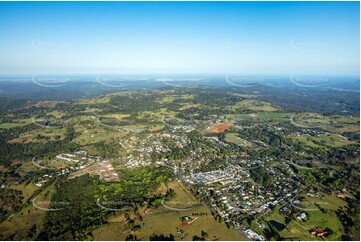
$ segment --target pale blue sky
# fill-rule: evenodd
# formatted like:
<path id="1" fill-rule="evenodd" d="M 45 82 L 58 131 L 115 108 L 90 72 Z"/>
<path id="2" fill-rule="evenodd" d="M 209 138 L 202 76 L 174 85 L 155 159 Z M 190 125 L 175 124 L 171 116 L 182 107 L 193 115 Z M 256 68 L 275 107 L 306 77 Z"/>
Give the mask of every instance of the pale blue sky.
<path id="1" fill-rule="evenodd" d="M 42 2 L 32 3 L 14 2 L 10 3 L 0 2 L 0 74 L 23 74 L 46 73 L 68 74 L 77 73 L 230 73 L 235 72 L 281 74 L 297 73 L 341 75 L 358 75 L 360 62 L 360 43 L 359 2 L 99 2 Z"/>

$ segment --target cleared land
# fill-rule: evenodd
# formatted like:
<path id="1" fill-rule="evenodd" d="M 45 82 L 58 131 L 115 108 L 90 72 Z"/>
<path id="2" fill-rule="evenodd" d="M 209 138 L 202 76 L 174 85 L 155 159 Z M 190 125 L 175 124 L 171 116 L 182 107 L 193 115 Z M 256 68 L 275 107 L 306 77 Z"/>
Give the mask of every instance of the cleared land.
<path id="1" fill-rule="evenodd" d="M 219 123 L 215 125 L 211 130 L 212 133 L 223 133 L 227 131 L 228 129 L 232 127 L 230 124 L 224 123 Z"/>
<path id="2" fill-rule="evenodd" d="M 322 197 L 310 197 L 304 194 L 305 199 L 300 206 L 299 213 L 306 212 L 308 218 L 304 221 L 298 220 L 294 218 L 290 222 L 286 223 L 286 219 L 287 215 L 279 211 L 279 207 L 275 208 L 274 212 L 265 218 L 264 221 L 268 221 L 268 223 L 273 223 L 282 237 L 288 240 L 322 240 L 310 234 L 309 230 L 318 227 L 324 229 L 328 228 L 332 230 L 332 234 L 326 236 L 326 240 L 341 240 L 341 236 L 343 232 L 343 227 L 336 214 L 335 215 L 335 210 L 346 205 L 345 201 L 332 195 L 321 193 Z M 262 229 L 258 228 L 258 224 L 256 223 L 252 226 L 260 232 L 262 232 Z M 318 207 L 326 209 L 326 212 L 322 212 Z"/>
<path id="3" fill-rule="evenodd" d="M 185 187 L 176 181 L 174 181 L 167 184 L 167 188 L 172 188 L 175 192 L 175 196 L 167 204 L 173 206 L 195 204 L 190 210 L 184 211 L 174 211 L 167 209 L 160 205 L 150 213 L 144 214 L 143 212 L 143 221 L 138 220 L 137 218 L 136 223 L 141 225 L 142 228 L 134 233 L 139 240 L 149 240 L 150 236 L 154 234 L 158 235 L 162 234 L 168 236 L 170 233 L 173 234 L 176 240 L 192 240 L 194 235 L 201 237 L 201 231 L 205 231 L 208 235 L 207 240 L 247 240 L 235 232 L 228 229 L 225 225 L 215 221 L 207 207 L 201 204 L 197 203 L 195 198 L 191 194 Z M 113 222 L 102 227 L 94 230 L 93 233 L 95 240 L 116 240 L 123 239 L 130 234 L 130 229 L 125 224 L 123 219 L 112 219 L 111 221 L 120 221 L 118 222 Z M 182 216 L 192 216 L 192 214 L 199 214 L 202 213 L 208 214 L 200 216 L 194 215 L 197 219 L 193 223 L 186 225 L 183 224 L 179 217 Z M 177 228 L 182 229 L 184 233 L 178 234 L 177 232 Z"/>

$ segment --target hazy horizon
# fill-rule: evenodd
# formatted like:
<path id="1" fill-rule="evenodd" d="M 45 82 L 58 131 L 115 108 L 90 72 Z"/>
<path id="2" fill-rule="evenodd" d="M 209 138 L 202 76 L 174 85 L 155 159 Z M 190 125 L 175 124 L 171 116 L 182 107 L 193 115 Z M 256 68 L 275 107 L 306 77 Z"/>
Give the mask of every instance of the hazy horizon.
<path id="1" fill-rule="evenodd" d="M 359 2 L 100 2 L 0 2 L 0 53 L 0 75 L 68 74 L 116 74 L 120 73 L 149 74 L 183 74 L 196 75 L 201 73 L 214 74 L 243 73 L 247 74 L 274 75 L 306 74 L 317 75 L 359 76 L 360 57 Z"/>

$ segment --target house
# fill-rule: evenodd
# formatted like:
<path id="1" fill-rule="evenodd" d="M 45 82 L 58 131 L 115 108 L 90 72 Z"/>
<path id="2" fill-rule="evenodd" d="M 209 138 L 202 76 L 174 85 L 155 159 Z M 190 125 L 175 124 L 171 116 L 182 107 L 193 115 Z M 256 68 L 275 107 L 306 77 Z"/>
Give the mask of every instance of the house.
<path id="1" fill-rule="evenodd" d="M 312 229 L 311 234 L 316 236 L 319 237 L 325 236 L 328 232 L 326 231 L 324 231 L 319 228 L 314 228 L 316 229 Z"/>
<path id="2" fill-rule="evenodd" d="M 145 214 L 148 214 L 152 212 L 152 209 L 148 207 L 148 208 L 145 209 Z"/>
<path id="3" fill-rule="evenodd" d="M 307 216 L 305 212 L 302 212 L 295 218 L 299 220 L 303 220 L 307 219 Z"/>

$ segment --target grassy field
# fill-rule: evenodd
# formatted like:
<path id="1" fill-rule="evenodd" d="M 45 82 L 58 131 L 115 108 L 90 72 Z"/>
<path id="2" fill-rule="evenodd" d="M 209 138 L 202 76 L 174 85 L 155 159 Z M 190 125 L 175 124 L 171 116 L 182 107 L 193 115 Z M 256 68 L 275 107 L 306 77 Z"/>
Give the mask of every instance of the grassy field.
<path id="1" fill-rule="evenodd" d="M 51 128 L 47 129 L 43 128 L 40 128 L 35 130 L 29 131 L 23 133 L 18 137 L 7 142 L 12 143 L 22 143 L 41 142 L 45 142 L 64 139 L 66 130 L 65 128 Z"/>
<path id="2" fill-rule="evenodd" d="M 234 110 L 234 111 L 241 108 L 242 109 L 246 109 L 256 111 L 265 111 L 269 112 L 273 111 L 277 111 L 278 109 L 267 102 L 255 100 L 244 100 L 230 107 L 230 109 Z"/>
<path id="3" fill-rule="evenodd" d="M 269 121 L 284 122 L 288 122 L 294 113 L 288 113 L 273 111 L 275 112 L 268 112 L 263 111 L 255 113 L 253 115 L 247 114 L 229 114 L 225 115 L 227 121 L 230 122 L 236 122 L 239 118 L 247 120 L 248 119 L 259 119 L 262 121 Z"/>
<path id="4" fill-rule="evenodd" d="M 359 117 L 347 116 L 336 115 L 328 116 L 324 116 L 320 114 L 316 113 L 301 113 L 293 116 L 293 121 L 299 125 L 313 127 L 318 127 L 331 132 L 335 132 L 339 133 L 346 132 L 359 132 L 359 121 L 360 121 Z"/>
<path id="5" fill-rule="evenodd" d="M 18 172 L 20 176 L 23 177 L 29 173 L 27 172 L 36 171 L 42 168 L 40 168 L 34 165 L 31 161 L 26 161 L 28 162 L 21 162 L 21 166 L 16 170 L 17 174 Z"/>
<path id="6" fill-rule="evenodd" d="M 180 104 L 183 106 L 180 108 L 180 110 L 184 110 L 194 108 L 199 108 L 202 106 L 199 104 L 185 103 Z"/>
<path id="7" fill-rule="evenodd" d="M 269 120 L 281 122 L 284 121 L 289 121 L 293 114 L 293 113 L 274 112 L 273 112 L 260 112 L 262 113 L 258 113 L 256 117 L 260 119 L 261 120 Z"/>
<path id="8" fill-rule="evenodd" d="M 173 234 L 176 240 L 192 240 L 194 235 L 201 237 L 201 231 L 205 231 L 208 235 L 207 240 L 245 240 L 245 238 L 240 237 L 237 233 L 228 229 L 225 225 L 215 221 L 207 207 L 201 204 L 196 204 L 192 209 L 185 211 L 172 211 L 160 205 L 150 213 L 146 214 L 143 213 L 143 221 L 136 220 L 137 224 L 141 225 L 142 228 L 134 233 L 139 240 L 149 240 L 150 236 L 154 234 L 160 235 L 161 234 L 166 235 Z M 92 232 L 94 236 L 95 240 L 124 240 L 125 237 L 130 234 L 130 231 L 124 223 L 123 219 L 119 219 L 120 222 L 113 222 L 96 229 Z M 167 188 L 172 188 L 175 192 L 175 197 L 170 200 L 168 204 L 174 207 L 178 205 L 188 205 L 196 202 L 196 200 L 188 190 L 176 181 L 174 181 L 167 184 Z M 192 216 L 192 213 L 205 213 L 208 215 L 199 216 L 192 224 L 184 225 L 179 218 L 181 216 Z M 177 234 L 177 227 L 185 231 L 181 234 Z M 114 218 L 110 221 L 117 221 Z"/>
<path id="9" fill-rule="evenodd" d="M 225 136 L 226 141 L 237 144 L 241 144 L 243 143 L 241 139 L 239 138 L 237 133 L 226 133 Z"/>
<path id="10" fill-rule="evenodd" d="M 23 203 L 25 203 L 25 202 L 35 191 L 39 189 L 39 187 L 35 186 L 35 184 L 31 182 L 27 185 L 23 184 L 14 184 L 9 187 L 13 189 L 20 190 L 22 193 L 24 198 L 22 199 Z"/>
<path id="11" fill-rule="evenodd" d="M 165 202 L 166 205 L 171 207 L 178 208 L 185 208 L 190 207 L 198 203 L 197 201 L 191 193 L 180 183 L 176 181 L 172 181 L 167 184 L 167 188 L 172 189 L 173 189 L 175 193 L 175 197 L 173 198 L 169 201 Z"/>
<path id="12" fill-rule="evenodd" d="M 314 143 L 309 137 L 293 137 L 293 136 L 290 138 L 296 141 L 298 141 L 306 145 L 307 146 L 316 148 L 320 147 L 318 148 L 323 147 L 319 145 Z"/>
<path id="13" fill-rule="evenodd" d="M 152 122 L 160 122 L 164 120 L 170 119 L 174 119 L 177 112 L 171 111 L 166 108 L 161 108 L 161 109 L 154 111 L 146 111 L 140 112 L 137 118 L 142 119 L 146 119 Z"/>
<path id="14" fill-rule="evenodd" d="M 143 219 L 144 227 L 138 232 L 136 232 L 137 237 L 142 240 L 149 240 L 149 238 L 153 233 L 158 234 L 162 234 L 169 235 L 170 233 L 174 235 L 176 240 L 192 240 L 194 235 L 201 236 L 201 231 L 205 231 L 208 235 L 208 240 L 245 240 L 233 231 L 228 230 L 226 226 L 214 220 L 209 211 L 206 207 L 202 206 L 187 212 L 178 212 L 166 210 L 161 211 L 157 211 L 151 214 L 146 214 Z M 193 215 L 191 213 L 208 213 L 208 216 L 201 216 L 191 224 L 183 227 L 179 216 Z M 182 234 L 177 234 L 177 227 L 182 229 L 185 232 Z"/>
<path id="15" fill-rule="evenodd" d="M 101 241 L 124 241 L 126 237 L 130 232 L 130 231 L 125 223 L 116 222 L 112 222 L 108 224 L 107 224 L 96 229 L 92 231 L 93 236 L 94 240 Z"/>
<path id="16" fill-rule="evenodd" d="M 228 143 L 229 142 L 242 145 L 245 146 L 252 146 L 252 143 L 239 137 L 237 133 L 226 133 L 225 135 L 225 139 Z"/>
<path id="17" fill-rule="evenodd" d="M 314 169 L 309 167 L 303 166 L 301 166 L 294 163 L 291 164 L 300 169 L 310 170 Z"/>
<path id="18" fill-rule="evenodd" d="M 322 198 L 317 198 L 307 197 L 307 200 L 312 203 L 314 202 L 320 205 L 320 207 L 327 209 L 335 210 L 339 208 L 339 207 L 343 207 L 347 205 L 347 202 L 335 196 L 323 193 L 320 194 L 324 197 Z"/>
<path id="19" fill-rule="evenodd" d="M 173 97 L 172 97 L 168 96 L 170 97 L 165 97 L 161 99 L 158 101 L 160 104 L 164 104 L 171 103 L 177 98 Z"/>
<path id="20" fill-rule="evenodd" d="M 334 134 L 329 134 L 331 135 L 315 137 L 317 136 L 312 136 L 290 137 L 293 139 L 301 142 L 310 147 L 322 147 L 323 145 L 333 147 L 339 147 L 350 144 L 352 142 L 350 142 L 344 137 L 340 135 Z"/>
<path id="21" fill-rule="evenodd" d="M 341 238 L 343 227 L 337 216 L 334 212 L 330 212 L 324 213 L 319 210 L 317 211 L 308 211 L 309 216 L 309 220 L 308 220 L 304 222 L 299 222 L 299 223 L 307 228 L 311 229 L 316 227 L 325 228 L 330 228 L 333 232 L 334 233 L 328 236 L 327 237 L 328 240 L 340 240 Z"/>
<path id="22" fill-rule="evenodd" d="M 30 119 L 14 119 L 12 120 L 13 122 L 6 123 L 8 122 L 2 123 L 0 125 L 0 129 L 9 129 L 19 127 L 21 127 L 29 124 L 32 123 L 32 119 L 28 118 Z"/>
<path id="23" fill-rule="evenodd" d="M 86 130 L 74 140 L 75 142 L 81 145 L 91 144 L 99 142 L 106 142 L 116 138 L 123 137 L 123 135 L 126 133 L 123 131 L 114 131 L 113 133 L 104 131 L 90 130 Z"/>
<path id="24" fill-rule="evenodd" d="M 63 117 L 66 113 L 67 112 L 63 112 L 58 110 L 54 110 L 54 111 L 47 113 L 47 116 L 54 116 L 55 118 L 59 118 Z"/>
<path id="25" fill-rule="evenodd" d="M 77 133 L 81 134 L 75 138 L 74 141 L 79 144 L 82 145 L 91 144 L 96 143 L 101 141 L 106 142 L 108 141 L 123 138 L 126 133 L 126 131 L 117 129 L 113 129 L 104 127 L 97 123 L 93 124 L 90 124 L 86 126 L 78 123 L 79 124 L 74 125 L 74 128 Z M 87 119 L 85 120 L 89 121 L 92 119 Z"/>
<path id="26" fill-rule="evenodd" d="M 333 115 L 328 117 L 330 118 L 332 122 L 342 123 L 355 124 L 359 123 L 360 119 L 358 116 L 347 116 L 337 115 Z"/>
<path id="27" fill-rule="evenodd" d="M 40 107 L 51 108 L 55 108 L 57 104 L 66 103 L 65 101 L 39 101 L 33 106 Z"/>
<path id="28" fill-rule="evenodd" d="M 129 117 L 131 115 L 127 114 L 117 113 L 114 113 L 110 114 L 102 115 L 102 117 L 105 117 L 119 119 L 125 119 Z"/>
<path id="29" fill-rule="evenodd" d="M 181 95 L 177 95 L 169 96 L 162 98 L 157 102 L 161 104 L 171 103 L 175 101 L 176 100 L 187 100 L 192 99 L 196 96 L 195 95 L 189 94 L 185 94 Z"/>
<path id="30" fill-rule="evenodd" d="M 35 224 L 38 229 L 37 233 L 38 232 L 43 223 L 44 218 L 46 211 L 41 209 L 37 208 L 31 204 L 18 213 L 14 214 L 4 222 L 0 224 L 0 233 L 6 238 L 13 236 L 13 240 L 25 240 L 29 239 L 28 234 L 31 227 Z M 48 187 L 38 195 L 36 201 L 49 201 L 51 192 L 53 188 L 53 185 L 51 185 Z M 34 234 L 33 238 L 37 237 Z"/>
<path id="31" fill-rule="evenodd" d="M 300 125 L 305 126 L 309 126 L 311 127 L 324 125 L 328 124 L 329 125 L 330 123 L 327 117 L 317 113 L 298 113 L 300 114 L 296 114 L 293 118 L 294 122 Z"/>
<path id="32" fill-rule="evenodd" d="M 336 214 L 335 215 L 335 210 L 346 205 L 345 201 L 334 196 L 323 193 L 321 193 L 322 197 L 311 197 L 304 195 L 305 199 L 300 207 L 306 210 L 299 209 L 299 212 L 305 211 L 309 217 L 306 221 L 302 221 L 294 219 L 286 225 L 285 223 L 286 215 L 281 213 L 277 209 L 264 219 L 265 221 L 269 221 L 273 220 L 285 226 L 286 227 L 279 232 L 282 237 L 288 240 L 322 240 L 310 234 L 308 230 L 318 227 L 323 229 L 328 228 L 334 232 L 326 237 L 327 240 L 341 240 L 341 236 L 343 231 L 343 227 Z M 325 212 L 319 211 L 318 206 L 328 210 Z M 252 227 L 257 227 L 256 224 Z"/>
<path id="33" fill-rule="evenodd" d="M 150 125 L 146 127 L 150 130 L 148 131 L 154 132 L 158 131 L 165 127 L 165 125 Z"/>
<path id="34" fill-rule="evenodd" d="M 0 125 L 0 129 L 9 129 L 13 128 L 20 127 L 27 125 L 29 123 L 1 123 Z"/>
<path id="35" fill-rule="evenodd" d="M 253 102 L 249 102 L 249 100 L 243 102 L 244 106 L 238 104 L 237 106 L 242 107 L 247 107 L 252 110 L 259 111 L 252 114 L 229 114 L 225 115 L 225 119 L 229 122 L 236 122 L 238 118 L 249 119 L 260 119 L 261 121 L 265 121 L 288 122 L 292 121 L 296 124 L 300 126 L 309 127 L 318 127 L 324 130 L 329 132 L 341 134 L 343 132 L 359 132 L 360 129 L 359 124 L 359 117 L 345 116 L 338 115 L 328 116 L 324 116 L 320 114 L 314 113 L 300 113 L 296 115 L 294 113 L 282 112 L 278 112 L 275 110 L 269 111 L 263 110 L 259 107 L 265 107 L 260 105 L 250 108 Z M 337 143 L 338 137 L 330 137 L 333 138 L 327 142 L 331 144 L 329 145 L 336 147 L 342 144 L 341 143 Z M 312 143 L 307 143 L 312 146 Z"/>
<path id="36" fill-rule="evenodd" d="M 355 125 L 349 124 L 347 125 L 342 125 L 341 127 L 337 127 L 336 130 L 336 132 L 342 133 L 343 132 L 359 132 L 360 128 L 360 126 L 359 125 Z"/>

